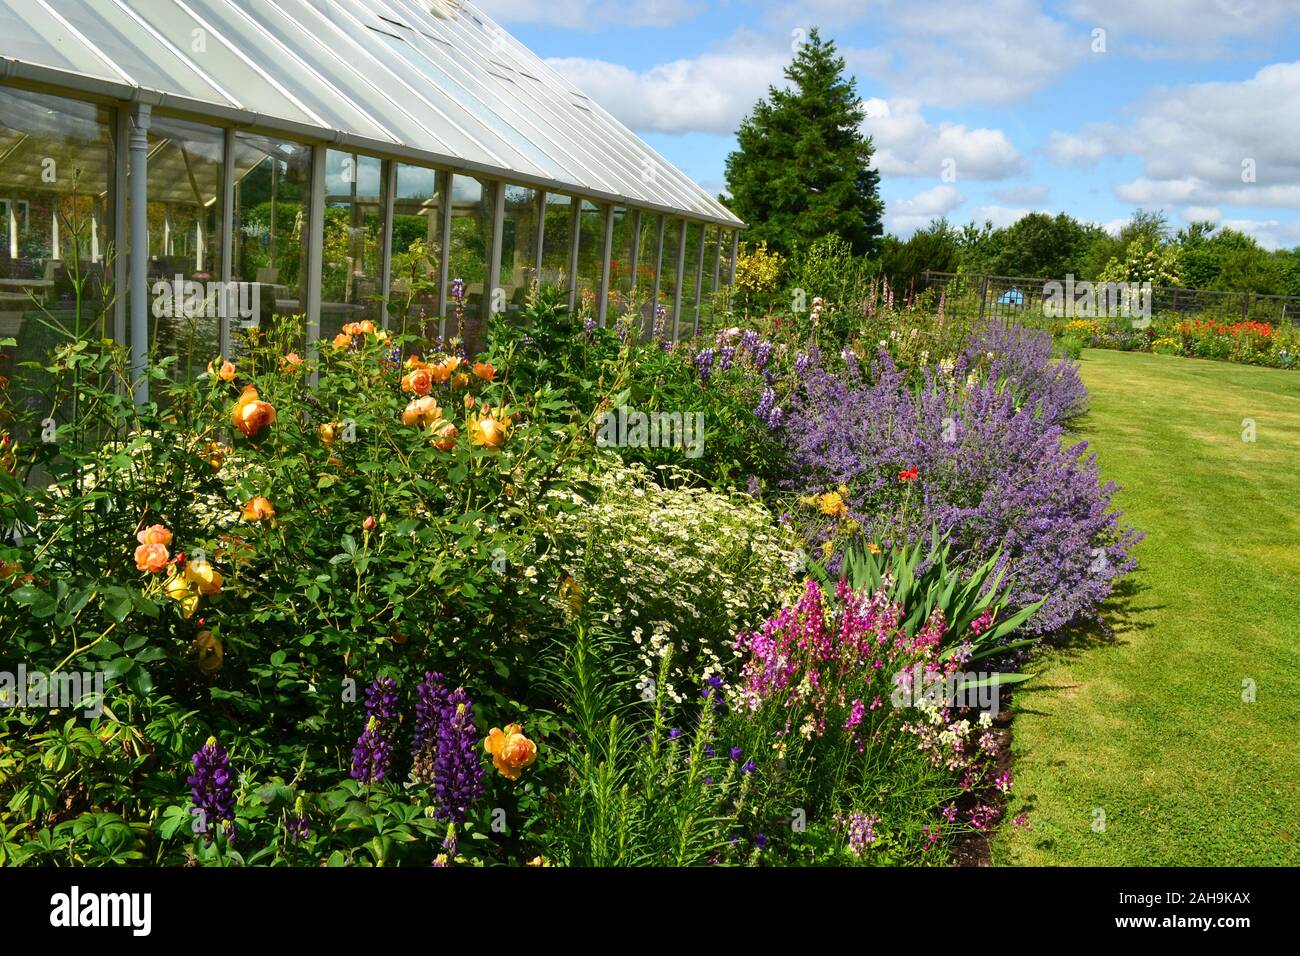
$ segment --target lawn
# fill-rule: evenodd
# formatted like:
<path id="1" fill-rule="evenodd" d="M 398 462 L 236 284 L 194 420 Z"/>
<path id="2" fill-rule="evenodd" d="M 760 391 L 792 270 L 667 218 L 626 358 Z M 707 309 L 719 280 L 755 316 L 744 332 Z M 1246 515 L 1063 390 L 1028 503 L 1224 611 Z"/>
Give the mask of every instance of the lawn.
<path id="1" fill-rule="evenodd" d="M 1011 816 L 1027 811 L 1031 830 L 1005 825 L 994 851 L 994 863 L 1037 865 L 1295 865 L 1300 862 L 1300 773 L 1297 769 L 1297 678 L 1300 662 L 1300 374 L 1170 356 L 1090 350 L 1084 353 L 1081 374 L 1091 394 L 1091 410 L 1078 429 L 1099 457 L 1102 474 L 1124 486 L 1117 503 L 1147 536 L 1137 550 L 1140 566 L 1106 608 L 1109 636 L 1096 629 L 1059 642 L 1036 658 L 1037 680 L 1017 694 L 1013 724 L 1016 774 Z M 1243 434 L 1254 423 L 1254 442 Z"/>

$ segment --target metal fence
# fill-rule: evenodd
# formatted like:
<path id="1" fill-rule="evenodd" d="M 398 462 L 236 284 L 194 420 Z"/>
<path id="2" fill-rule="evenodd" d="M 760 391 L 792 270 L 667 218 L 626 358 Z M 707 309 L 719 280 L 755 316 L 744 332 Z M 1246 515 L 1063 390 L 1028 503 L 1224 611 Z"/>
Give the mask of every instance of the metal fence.
<path id="1" fill-rule="evenodd" d="M 1066 280 L 1035 277 L 1013 277 L 977 274 L 959 274 L 927 271 L 918 275 L 910 286 L 916 295 L 932 289 L 946 293 L 945 308 L 964 312 L 977 309 L 981 318 L 1015 318 L 1030 315 L 1064 319 L 1076 316 L 1060 314 L 1048 284 L 1059 283 L 1060 291 L 1069 292 Z M 1209 318 L 1225 323 L 1244 321 L 1269 322 L 1273 324 L 1300 323 L 1300 296 L 1282 296 L 1156 286 L 1151 293 L 1150 311 L 1153 316 L 1163 313 L 1190 318 Z M 1072 285 L 1077 290 L 1083 283 L 1077 281 Z"/>

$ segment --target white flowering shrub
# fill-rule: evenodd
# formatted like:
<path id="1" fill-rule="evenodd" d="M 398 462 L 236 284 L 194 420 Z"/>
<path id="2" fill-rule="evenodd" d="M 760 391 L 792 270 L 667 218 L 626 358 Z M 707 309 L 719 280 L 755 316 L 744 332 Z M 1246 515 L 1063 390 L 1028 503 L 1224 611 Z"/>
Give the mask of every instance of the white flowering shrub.
<path id="1" fill-rule="evenodd" d="M 682 702 L 707 675 L 725 671 L 737 655 L 733 646 L 738 632 L 755 628 L 785 599 L 805 561 L 792 533 L 779 526 L 769 511 L 756 499 L 739 493 L 727 494 L 694 488 L 664 488 L 641 466 L 615 468 L 589 477 L 596 498 L 575 510 L 564 510 L 557 516 L 556 548 L 539 560 L 549 575 L 576 579 L 586 611 L 628 636 L 643 667 L 642 688 L 651 688 L 662 658 L 672 651 L 671 685 L 662 689 L 673 701 Z M 552 494 L 579 502 L 573 490 L 559 490 Z"/>

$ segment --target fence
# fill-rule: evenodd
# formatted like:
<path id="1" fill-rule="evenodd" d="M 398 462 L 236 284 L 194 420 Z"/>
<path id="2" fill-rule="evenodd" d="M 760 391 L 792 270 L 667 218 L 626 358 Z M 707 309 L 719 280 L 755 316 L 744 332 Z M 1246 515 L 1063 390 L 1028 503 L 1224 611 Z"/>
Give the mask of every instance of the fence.
<path id="1" fill-rule="evenodd" d="M 976 274 L 960 274 L 926 271 L 917 276 L 914 291 L 918 293 L 931 289 L 946 292 L 946 308 L 978 309 L 980 318 L 1011 318 L 1028 314 L 1053 316 L 1053 310 L 1043 308 L 1053 297 L 1048 288 L 1049 283 L 1056 282 L 1065 290 L 1065 281 L 1031 277 L 1012 277 Z M 1300 296 L 1282 296 L 1167 287 L 1155 287 L 1151 292 L 1150 314 L 1173 313 L 1181 316 L 1211 318 L 1224 323 L 1252 320 L 1277 324 L 1300 323 Z"/>

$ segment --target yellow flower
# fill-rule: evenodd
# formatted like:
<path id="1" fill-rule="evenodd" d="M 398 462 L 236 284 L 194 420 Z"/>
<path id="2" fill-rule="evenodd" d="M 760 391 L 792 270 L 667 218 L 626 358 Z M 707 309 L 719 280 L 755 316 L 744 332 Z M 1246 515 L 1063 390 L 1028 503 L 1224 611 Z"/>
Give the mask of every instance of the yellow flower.
<path id="1" fill-rule="evenodd" d="M 523 769 L 535 763 L 537 752 L 536 744 L 523 735 L 521 724 L 508 724 L 504 730 L 492 728 L 484 742 L 485 749 L 492 757 L 495 768 L 507 779 L 517 780 Z"/>
<path id="2" fill-rule="evenodd" d="M 184 573 L 185 580 L 200 594 L 206 596 L 214 595 L 220 592 L 223 582 L 223 577 L 211 564 L 208 560 L 201 558 L 186 562 Z"/>
<path id="3" fill-rule="evenodd" d="M 245 387 L 231 414 L 232 425 L 237 428 L 246 436 L 251 438 L 263 429 L 276 421 L 276 411 L 271 404 L 260 399 L 257 389 L 251 385 Z"/>
<path id="4" fill-rule="evenodd" d="M 874 555 L 878 555 L 882 553 L 882 550 L 879 545 L 873 542 L 867 543 L 867 548 L 870 553 Z"/>
<path id="5" fill-rule="evenodd" d="M 443 417 L 441 408 L 433 397 L 427 395 L 410 401 L 402 413 L 402 420 L 404 425 L 422 428 L 439 420 Z"/>
<path id="6" fill-rule="evenodd" d="M 336 439 L 337 429 L 337 424 L 331 422 L 321 424 L 318 429 L 318 434 L 322 442 L 328 446 L 333 444 Z"/>
<path id="7" fill-rule="evenodd" d="M 840 517 L 846 514 L 848 510 L 843 498 L 840 493 L 835 491 L 825 493 L 821 496 L 819 502 L 822 513 L 831 517 Z"/>
<path id="8" fill-rule="evenodd" d="M 510 425 L 508 421 L 489 415 L 471 418 L 468 424 L 468 432 L 473 443 L 480 446 L 494 449 L 499 448 L 504 444 L 509 435 Z"/>
<path id="9" fill-rule="evenodd" d="M 214 674 L 221 669 L 223 662 L 223 644 L 211 631 L 203 630 L 195 637 L 192 643 L 191 648 L 197 659 L 197 666 L 204 674 Z"/>
<path id="10" fill-rule="evenodd" d="M 165 591 L 169 597 L 179 602 L 184 618 L 189 619 L 197 611 L 200 595 L 184 574 L 173 571 L 165 585 Z"/>

